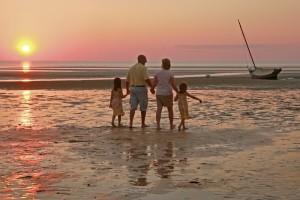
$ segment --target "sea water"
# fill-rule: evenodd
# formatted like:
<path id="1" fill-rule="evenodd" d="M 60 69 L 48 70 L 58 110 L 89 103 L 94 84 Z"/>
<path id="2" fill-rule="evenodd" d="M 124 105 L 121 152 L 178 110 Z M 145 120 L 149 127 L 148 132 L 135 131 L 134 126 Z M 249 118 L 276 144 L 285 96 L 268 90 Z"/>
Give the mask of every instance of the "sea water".
<path id="1" fill-rule="evenodd" d="M 25 81 L 61 81 L 70 80 L 74 81 L 79 80 L 99 80 L 112 79 L 115 77 L 119 77 L 123 78 L 127 75 L 128 68 L 134 64 L 134 62 L 29 62 L 25 61 L 23 62 L 0 62 L 0 82 L 12 82 Z M 171 70 L 176 77 L 207 77 L 207 75 L 220 76 L 224 76 L 245 75 L 249 74 L 245 63 L 212 63 L 190 62 L 173 62 Z M 269 67 L 280 67 L 284 70 L 280 74 L 300 73 L 300 64 L 294 63 L 265 63 L 264 66 Z M 155 72 L 159 70 L 161 67 L 160 63 L 147 63 L 146 65 L 149 71 L 149 75 L 153 76 Z"/>

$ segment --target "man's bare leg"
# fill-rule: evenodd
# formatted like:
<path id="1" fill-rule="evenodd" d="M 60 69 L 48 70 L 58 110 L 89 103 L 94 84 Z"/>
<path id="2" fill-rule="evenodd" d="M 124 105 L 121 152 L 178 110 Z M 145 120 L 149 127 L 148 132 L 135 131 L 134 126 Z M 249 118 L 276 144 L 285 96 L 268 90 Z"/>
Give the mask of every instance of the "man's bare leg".
<path id="1" fill-rule="evenodd" d="M 135 111 L 136 110 L 132 109 L 130 111 L 130 121 L 129 128 L 132 128 L 133 126 L 133 121 L 135 113 Z"/>
<path id="2" fill-rule="evenodd" d="M 149 126 L 145 124 L 146 112 L 147 111 L 141 111 L 141 115 L 142 123 L 141 127 L 144 128 Z"/>

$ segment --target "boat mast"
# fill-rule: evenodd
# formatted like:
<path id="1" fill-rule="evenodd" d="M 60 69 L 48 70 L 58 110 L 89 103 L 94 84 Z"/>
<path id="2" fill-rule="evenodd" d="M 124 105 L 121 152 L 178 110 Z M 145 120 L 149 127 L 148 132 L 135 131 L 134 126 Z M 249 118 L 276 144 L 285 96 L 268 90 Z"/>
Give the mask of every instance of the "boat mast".
<path id="1" fill-rule="evenodd" d="M 252 61 L 254 66 L 255 69 L 256 67 L 256 66 L 252 55 L 248 44 L 245 36 L 241 25 L 239 19 L 238 21 L 239 25 L 243 36 L 248 50 Z"/>

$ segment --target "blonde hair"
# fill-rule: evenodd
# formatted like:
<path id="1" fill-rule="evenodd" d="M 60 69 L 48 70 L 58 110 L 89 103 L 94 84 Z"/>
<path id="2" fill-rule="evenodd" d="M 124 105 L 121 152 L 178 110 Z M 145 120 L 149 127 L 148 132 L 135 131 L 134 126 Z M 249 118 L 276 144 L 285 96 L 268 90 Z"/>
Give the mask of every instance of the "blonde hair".
<path id="1" fill-rule="evenodd" d="M 171 68 L 171 64 L 169 59 L 168 58 L 164 58 L 163 60 L 162 58 L 162 68 L 166 70 L 169 70 Z"/>

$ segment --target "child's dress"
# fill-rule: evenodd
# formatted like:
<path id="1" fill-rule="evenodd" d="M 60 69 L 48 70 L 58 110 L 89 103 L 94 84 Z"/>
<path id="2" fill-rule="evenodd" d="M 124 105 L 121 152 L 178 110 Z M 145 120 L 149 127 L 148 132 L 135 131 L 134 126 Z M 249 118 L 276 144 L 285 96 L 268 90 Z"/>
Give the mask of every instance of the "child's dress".
<path id="1" fill-rule="evenodd" d="M 113 95 L 112 103 L 113 115 L 116 116 L 120 116 L 118 115 L 124 116 L 125 114 L 123 110 L 122 95 L 121 91 L 120 90 L 119 88 L 116 92 L 115 90 L 112 91 Z"/>
<path id="2" fill-rule="evenodd" d="M 190 114 L 189 116 L 188 108 L 187 95 L 185 93 L 183 94 L 178 93 L 178 107 L 180 112 L 181 118 L 182 119 L 190 119 Z"/>

